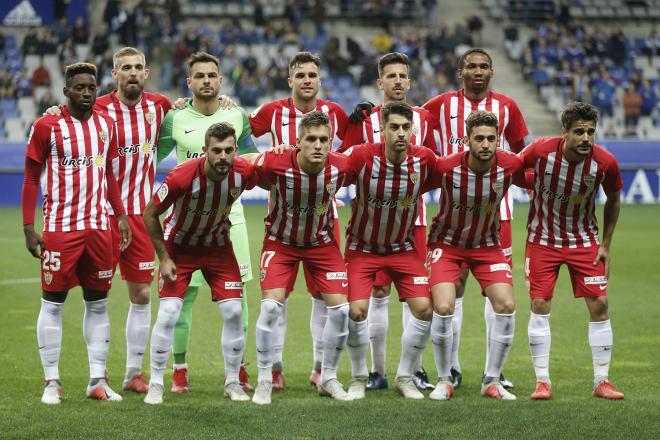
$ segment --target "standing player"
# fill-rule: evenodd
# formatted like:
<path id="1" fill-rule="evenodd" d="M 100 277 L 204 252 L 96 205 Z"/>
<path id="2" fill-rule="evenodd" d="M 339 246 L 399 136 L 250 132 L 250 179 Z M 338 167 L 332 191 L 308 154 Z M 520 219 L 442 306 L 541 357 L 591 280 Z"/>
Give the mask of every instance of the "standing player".
<path id="1" fill-rule="evenodd" d="M 229 235 L 230 224 L 229 216 L 233 205 L 243 191 L 254 187 L 256 182 L 253 166 L 244 159 L 236 158 L 236 133 L 230 123 L 215 123 L 205 131 L 204 156 L 187 161 L 171 171 L 144 211 L 144 220 L 159 258 L 159 286 L 160 306 L 151 341 L 151 375 L 148 393 L 144 400 L 147 404 L 161 404 L 163 400 L 163 377 L 172 343 L 175 324 L 183 307 L 184 297 L 194 272 L 200 270 L 211 288 L 213 301 L 218 302 L 224 320 L 221 342 L 225 368 L 225 396 L 237 401 L 249 400 L 239 382 L 239 371 L 244 349 L 244 333 L 242 323 L 242 304 L 243 286 L 240 272 Z M 173 207 L 164 222 L 164 232 L 159 222 L 159 216 Z"/>
<path id="2" fill-rule="evenodd" d="M 510 97 L 490 90 L 489 83 L 494 73 L 490 55 L 482 49 L 474 48 L 465 52 L 460 59 L 457 74 L 462 81 L 464 87 L 457 91 L 444 93 L 431 99 L 423 106 L 437 119 L 440 138 L 440 153 L 444 156 L 465 150 L 464 140 L 466 136 L 465 120 L 474 111 L 480 110 L 492 112 L 498 117 L 498 134 L 501 139 L 500 148 L 517 153 L 523 149 L 528 131 L 521 113 L 516 103 Z M 456 291 L 456 304 L 453 322 L 452 375 L 454 387 L 458 387 L 462 379 L 459 357 L 460 339 L 463 313 L 462 302 L 468 271 L 464 266 Z M 508 264 L 512 267 L 511 230 L 510 221 L 512 217 L 513 206 L 510 193 L 500 206 L 500 239 Z M 488 363 L 489 341 L 489 333 L 496 317 L 486 294 L 484 315 L 486 323 L 486 363 Z M 502 376 L 502 381 L 505 388 L 512 388 L 513 384 Z"/>
<path id="3" fill-rule="evenodd" d="M 330 146 L 336 136 L 341 139 L 348 123 L 348 119 L 343 109 L 337 103 L 317 98 L 321 83 L 320 72 L 320 58 L 308 52 L 299 52 L 289 61 L 289 85 L 292 91 L 291 97 L 264 104 L 255 110 L 250 116 L 250 122 L 253 134 L 258 137 L 270 132 L 273 146 L 294 144 L 299 137 L 298 128 L 303 116 L 312 111 L 320 111 L 329 115 L 331 126 Z M 308 290 L 312 295 L 312 307 L 310 319 L 310 329 L 312 336 L 314 364 L 310 380 L 313 385 L 317 385 L 321 370 L 323 343 L 323 331 L 327 317 L 327 310 L 324 301 L 307 270 L 305 271 Z M 273 390 L 283 390 L 285 381 L 283 373 L 282 354 L 286 331 L 286 300 L 276 328 L 276 340 L 273 361 Z M 335 203 L 331 206 L 334 212 L 336 240 L 339 244 L 339 223 Z M 293 290 L 293 283 L 288 289 Z M 291 283 L 295 282 L 294 276 Z"/>
<path id="4" fill-rule="evenodd" d="M 304 262 L 327 307 L 327 319 L 323 332 L 322 372 L 318 385 L 319 393 L 340 400 L 349 400 L 348 395 L 338 381 L 336 372 L 348 334 L 348 312 L 346 268 L 334 233 L 334 211 L 330 208 L 337 189 L 350 183 L 352 179 L 348 158 L 343 155 L 330 152 L 331 130 L 330 117 L 321 111 L 312 111 L 302 118 L 298 129 L 299 137 L 296 149 L 287 150 L 282 154 L 267 152 L 258 158 L 256 170 L 261 185 L 267 185 L 271 187 L 270 209 L 265 221 L 266 231 L 261 260 L 261 278 L 262 298 L 260 315 L 257 322 L 256 339 L 259 373 L 258 383 L 252 401 L 258 404 L 270 404 L 272 387 L 272 358 L 275 341 L 274 331 L 285 302 L 288 287 L 292 284 L 300 262 Z"/>
<path id="5" fill-rule="evenodd" d="M 554 288 L 560 266 L 566 264 L 570 273 L 574 296 L 584 298 L 590 315 L 588 337 L 592 352 L 594 371 L 594 396 L 610 399 L 624 399 L 623 395 L 608 380 L 613 337 L 608 311 L 607 290 L 610 259 L 610 248 L 620 209 L 620 193 L 622 182 L 617 162 L 613 155 L 594 143 L 598 114 L 593 106 L 583 103 L 573 103 L 564 110 L 561 118 L 563 129 L 562 137 L 536 140 L 520 154 L 525 167 L 534 169 L 534 194 L 529 213 L 525 271 L 529 281 L 531 302 L 531 316 L 528 327 L 530 349 L 537 382 L 531 399 L 549 399 L 552 395 L 549 368 L 551 336 L 549 319 Z M 602 242 L 598 237 L 599 229 L 595 213 L 596 194 L 601 185 L 606 196 Z"/>
<path id="6" fill-rule="evenodd" d="M 350 309 L 348 351 L 352 366 L 352 381 L 348 391 L 351 399 L 364 399 L 368 376 L 366 360 L 369 338 L 367 323 L 369 302 L 376 275 L 381 270 L 385 270 L 394 282 L 401 302 L 407 301 L 412 315 L 403 331 L 401 356 L 394 387 L 406 398 L 421 399 L 425 396 L 414 385 L 411 376 L 428 339 L 431 324 L 432 308 L 427 275 L 423 257 L 416 251 L 413 233 L 422 189 L 436 161 L 435 154 L 427 148 L 410 145 L 414 111 L 407 103 L 390 101 L 381 108 L 381 129 L 384 142 L 359 145 L 346 150 L 356 173 L 356 196 L 347 230 L 345 258 L 348 273 Z"/>
<path id="7" fill-rule="evenodd" d="M 62 107 L 60 115 L 48 115 L 40 118 L 34 123 L 28 140 L 22 200 L 23 214 L 23 227 L 27 248 L 34 257 L 41 259 L 42 301 L 37 326 L 37 336 L 46 385 L 41 400 L 44 404 L 60 404 L 61 386 L 58 366 L 61 348 L 63 307 L 69 290 L 78 284 L 82 285 L 84 302 L 83 334 L 87 345 L 90 374 L 90 381 L 86 393 L 88 397 L 101 400 L 121 401 L 122 397 L 109 388 L 105 377 L 110 335 L 107 298 L 112 278 L 112 255 L 106 251 L 112 247 L 112 237 L 106 204 L 110 202 L 116 215 L 121 237 L 120 250 L 126 249 L 131 241 L 131 233 L 111 167 L 112 161 L 117 155 L 116 134 L 113 119 L 93 109 L 96 98 L 96 68 L 93 64 L 81 63 L 67 66 L 65 72 L 65 85 L 63 92 L 67 99 L 67 105 Z M 44 226 L 44 232 L 42 237 L 34 229 L 34 216 L 40 179 L 42 183 Z"/>
<path id="8" fill-rule="evenodd" d="M 252 140 L 250 127 L 244 110 L 239 107 L 223 108 L 218 98 L 222 77 L 219 72 L 219 59 L 204 52 L 198 52 L 191 55 L 187 62 L 189 76 L 187 82 L 194 97 L 180 110 L 174 109 L 167 114 L 158 141 L 158 162 L 162 161 L 175 148 L 178 164 L 201 156 L 205 133 L 209 126 L 218 122 L 228 122 L 233 126 L 237 134 L 236 139 L 239 154 L 258 152 Z M 172 391 L 178 393 L 189 393 L 188 367 L 186 361 L 192 317 L 192 307 L 203 279 L 202 272 L 196 272 L 192 277 L 184 298 L 183 308 L 175 329 L 173 349 L 174 361 L 174 370 L 172 378 Z M 247 231 L 242 205 L 239 197 L 229 216 L 231 226 L 230 233 L 235 246 L 234 250 L 244 283 L 252 279 Z M 247 296 L 243 294 L 243 329 L 247 332 L 248 319 Z M 244 366 L 241 367 L 242 382 L 248 391 L 250 388 Z"/>
<path id="9" fill-rule="evenodd" d="M 386 343 L 388 327 L 388 308 L 391 279 L 385 271 L 380 271 L 376 277 L 369 305 L 368 326 L 372 358 L 372 370 L 369 374 L 367 390 L 383 389 L 389 387 L 385 373 Z M 379 79 L 377 81 L 378 88 L 383 91 L 384 98 L 383 103 L 394 102 L 405 102 L 407 93 L 410 88 L 409 67 L 408 57 L 402 53 L 397 52 L 386 54 L 379 59 L 378 66 Z M 365 108 L 363 112 L 358 111 L 354 112 L 362 121 L 356 124 L 352 123 L 347 126 L 340 151 L 357 144 L 366 143 L 378 143 L 382 142 L 380 105 L 373 108 Z M 413 122 L 410 140 L 411 145 L 423 145 L 435 152 L 436 148 L 433 132 L 435 127 L 434 120 L 428 111 L 418 107 L 413 107 Z M 419 213 L 414 226 L 415 248 L 422 258 L 426 259 L 426 207 L 423 199 L 420 199 Z M 433 389 L 420 362 L 413 377 L 415 384 L 420 390 Z M 410 314 L 406 303 L 404 303 L 404 327 Z"/>
<path id="10" fill-rule="evenodd" d="M 439 377 L 437 385 L 429 397 L 435 400 L 448 400 L 452 395 L 454 387 L 451 380 L 452 321 L 454 317 L 457 283 L 463 266 L 467 265 L 490 300 L 495 313 L 495 319 L 489 334 L 489 353 L 481 391 L 482 395 L 496 399 L 515 400 L 515 396 L 504 389 L 500 381 L 501 370 L 506 360 L 513 339 L 515 323 L 515 309 L 511 270 L 500 245 L 498 208 L 514 178 L 517 184 L 524 186 L 521 160 L 511 153 L 498 148 L 498 117 L 492 112 L 475 111 L 466 118 L 466 136 L 464 143 L 469 150 L 448 156 L 439 161 L 438 176 L 432 175 L 432 182 L 441 189 L 438 213 L 434 219 L 429 236 L 428 264 L 430 269 L 430 282 L 434 309 L 431 332 L 435 359 Z"/>

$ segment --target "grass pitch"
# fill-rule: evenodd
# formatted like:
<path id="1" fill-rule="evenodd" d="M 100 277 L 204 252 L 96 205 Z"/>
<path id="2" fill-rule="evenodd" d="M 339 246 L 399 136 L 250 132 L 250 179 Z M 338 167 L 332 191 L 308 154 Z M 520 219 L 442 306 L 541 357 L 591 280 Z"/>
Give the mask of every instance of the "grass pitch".
<path id="1" fill-rule="evenodd" d="M 615 340 L 610 377 L 626 396 L 625 401 L 611 402 L 591 397 L 592 368 L 587 336 L 588 314 L 583 301 L 572 299 L 567 273 L 563 269 L 556 291 L 552 315 L 551 373 L 555 397 L 547 402 L 530 401 L 534 378 L 527 343 L 526 329 L 529 316 L 529 298 L 524 288 L 523 269 L 525 206 L 517 207 L 514 223 L 514 278 L 518 312 L 516 334 L 505 372 L 515 384 L 516 402 L 495 402 L 478 396 L 484 357 L 483 303 L 474 279 L 469 279 L 465 302 L 461 354 L 464 382 L 449 402 L 405 401 L 392 390 L 369 392 L 363 402 L 338 402 L 319 397 L 308 381 L 312 361 L 309 322 L 310 302 L 301 278 L 289 301 L 288 328 L 284 357 L 287 391 L 274 394 L 273 404 L 264 408 L 248 403 L 231 403 L 222 397 L 223 370 L 219 338 L 221 319 L 217 306 L 210 302 L 209 288 L 203 288 L 195 306 L 189 358 L 192 392 L 187 395 L 174 395 L 166 391 L 164 404 L 154 408 L 143 403 L 140 395 L 123 393 L 123 403 L 88 401 L 84 394 L 89 371 L 82 333 L 82 299 L 79 287 L 70 292 L 64 312 L 64 332 L 60 368 L 64 389 L 62 405 L 48 408 L 40 403 L 43 377 L 36 342 L 36 324 L 40 294 L 38 263 L 25 251 L 19 209 L 0 208 L 0 299 L 0 438 L 252 438 L 437 438 L 448 434 L 455 438 L 660 438 L 660 406 L 657 373 L 660 363 L 660 308 L 657 301 L 660 276 L 658 255 L 660 206 L 624 206 L 614 238 L 609 300 Z M 258 261 L 263 233 L 263 206 L 246 206 L 255 280 L 249 283 L 250 325 L 246 353 L 253 384 L 256 377 L 256 355 L 254 347 L 254 328 L 259 308 Z M 116 277 L 110 299 L 112 342 L 108 365 L 112 387 L 120 392 L 125 356 L 124 328 L 128 302 L 125 285 Z M 394 300 L 390 302 L 390 326 L 388 342 L 388 375 L 392 386 L 400 349 L 401 307 Z M 347 386 L 350 375 L 349 361 L 344 353 L 338 377 Z M 431 378 L 436 374 L 430 347 L 424 354 L 424 364 Z M 154 292 L 152 304 L 154 321 L 159 300 Z M 344 226 L 347 210 L 341 211 Z M 143 367 L 148 374 L 147 358 Z"/>

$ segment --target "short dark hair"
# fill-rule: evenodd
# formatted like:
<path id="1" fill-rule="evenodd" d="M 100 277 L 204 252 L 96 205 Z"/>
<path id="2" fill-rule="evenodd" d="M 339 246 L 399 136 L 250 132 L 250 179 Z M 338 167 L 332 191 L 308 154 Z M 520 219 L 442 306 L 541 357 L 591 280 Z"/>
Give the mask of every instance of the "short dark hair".
<path id="1" fill-rule="evenodd" d="M 458 70 L 463 69 L 466 58 L 470 55 L 476 53 L 481 54 L 487 57 L 491 68 L 492 70 L 493 65 L 491 56 L 484 49 L 480 48 L 472 48 L 468 50 L 460 57 L 458 64 Z"/>
<path id="2" fill-rule="evenodd" d="M 408 103 L 402 102 L 390 101 L 382 106 L 381 111 L 381 118 L 384 125 L 388 121 L 390 114 L 397 114 L 403 116 L 411 122 L 413 118 L 413 112 L 412 108 Z"/>
<path id="3" fill-rule="evenodd" d="M 307 131 L 310 127 L 323 126 L 327 127 L 331 133 L 332 128 L 329 116 L 325 113 L 320 111 L 315 110 L 308 113 L 303 116 L 299 124 L 298 129 L 298 133 L 302 138 L 303 132 Z"/>
<path id="4" fill-rule="evenodd" d="M 95 65 L 90 63 L 74 63 L 65 67 L 65 81 L 66 85 L 69 85 L 72 78 L 79 74 L 90 74 L 96 78 L 97 74 L 97 69 Z"/>
<path id="5" fill-rule="evenodd" d="M 378 64 L 378 68 L 379 78 L 382 74 L 384 69 L 387 65 L 396 64 L 401 64 L 409 66 L 409 60 L 407 55 L 403 53 L 399 52 L 393 52 L 384 55 L 379 59 Z"/>
<path id="6" fill-rule="evenodd" d="M 473 128 L 481 126 L 486 126 L 495 128 L 496 133 L 498 130 L 499 122 L 498 118 L 494 113 L 486 111 L 473 111 L 468 117 L 465 121 L 466 131 L 467 135 L 469 136 L 473 129 Z"/>
<path id="7" fill-rule="evenodd" d="M 314 63 L 319 69 L 321 64 L 321 59 L 316 55 L 310 52 L 306 51 L 302 51 L 295 54 L 291 59 L 289 63 L 289 76 L 296 67 L 302 64 L 309 63 Z"/>
<path id="8" fill-rule="evenodd" d="M 205 134 L 205 144 L 208 148 L 211 137 L 216 139 L 221 142 L 230 137 L 233 137 L 236 141 L 236 131 L 230 123 L 224 122 L 219 122 L 211 125 L 207 130 Z"/>
<path id="9" fill-rule="evenodd" d="M 189 75 L 194 64 L 202 62 L 213 62 L 220 70 L 220 63 L 218 58 L 206 52 L 199 51 L 201 52 L 196 52 L 190 55 L 186 62 L 187 67 Z"/>
<path id="10" fill-rule="evenodd" d="M 597 108 L 590 104 L 581 102 L 574 102 L 567 105 L 562 112 L 561 119 L 562 127 L 567 130 L 571 128 L 574 123 L 581 120 L 588 121 L 592 121 L 597 124 L 599 115 Z"/>

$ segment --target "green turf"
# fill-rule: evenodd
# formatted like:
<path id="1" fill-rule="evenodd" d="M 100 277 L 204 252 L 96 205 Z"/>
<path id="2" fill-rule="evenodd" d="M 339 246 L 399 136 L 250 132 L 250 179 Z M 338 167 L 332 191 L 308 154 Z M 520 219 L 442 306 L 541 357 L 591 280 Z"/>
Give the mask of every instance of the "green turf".
<path id="1" fill-rule="evenodd" d="M 287 382 L 286 392 L 274 395 L 273 404 L 266 408 L 247 403 L 231 403 L 222 397 L 223 370 L 219 344 L 220 312 L 210 301 L 208 288 L 203 288 L 195 306 L 189 360 L 193 393 L 186 395 L 165 394 L 165 404 L 155 408 L 142 403 L 142 397 L 124 393 L 124 403 L 92 402 L 83 397 L 89 371 L 81 329 L 82 307 L 80 289 L 71 291 L 64 313 L 64 337 L 60 368 L 65 391 L 62 405 L 47 408 L 39 402 L 42 389 L 42 372 L 37 349 L 35 329 L 41 288 L 38 283 L 10 281 L 39 277 L 37 261 L 30 257 L 24 247 L 19 209 L 0 209 L 0 299 L 0 438 L 288 438 L 436 438 L 448 434 L 456 438 L 660 438 L 660 410 L 657 372 L 660 365 L 660 314 L 657 299 L 660 272 L 657 267 L 660 206 L 624 206 L 614 240 L 611 279 L 609 285 L 611 313 L 615 338 L 611 378 L 626 395 L 625 401 L 612 402 L 591 398 L 592 364 L 587 338 L 588 313 L 582 301 L 571 299 L 568 278 L 563 270 L 556 292 L 552 318 L 553 337 L 551 367 L 555 396 L 550 402 L 534 402 L 529 399 L 534 379 L 527 345 L 526 328 L 529 315 L 529 301 L 522 278 L 525 206 L 519 208 L 513 225 L 516 293 L 518 309 L 516 336 L 505 372 L 516 385 L 517 402 L 496 402 L 479 397 L 479 385 L 484 359 L 483 304 L 473 278 L 468 282 L 461 352 L 464 383 L 449 402 L 405 401 L 390 390 L 369 393 L 365 401 L 341 403 L 318 397 L 307 381 L 311 365 L 311 341 L 308 327 L 310 303 L 301 281 L 290 299 L 288 329 L 284 358 Z M 112 339 L 109 366 L 111 384 L 120 389 L 125 357 L 124 327 L 127 308 L 126 287 L 116 278 L 110 301 Z M 394 377 L 399 351 L 401 307 L 393 301 L 390 305 L 388 368 L 390 380 Z M 253 264 L 257 268 L 261 243 L 263 206 L 246 206 Z M 246 351 L 253 380 L 256 376 L 254 327 L 258 314 L 259 295 L 256 281 L 248 284 L 251 328 Z M 347 385 L 351 369 L 345 354 L 338 376 Z M 430 373 L 435 371 L 430 348 L 425 351 L 424 364 Z M 153 295 L 154 320 L 158 301 Z"/>

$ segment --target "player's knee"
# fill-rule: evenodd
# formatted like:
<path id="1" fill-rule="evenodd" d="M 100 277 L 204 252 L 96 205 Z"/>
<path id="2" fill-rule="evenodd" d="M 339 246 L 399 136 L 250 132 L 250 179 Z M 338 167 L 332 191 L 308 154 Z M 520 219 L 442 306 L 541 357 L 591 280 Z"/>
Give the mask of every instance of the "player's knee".
<path id="1" fill-rule="evenodd" d="M 607 297 L 601 297 L 589 298 L 589 305 L 590 317 L 591 321 L 595 322 L 604 321 L 608 319 L 608 304 Z"/>
<path id="2" fill-rule="evenodd" d="M 420 308 L 412 309 L 411 307 L 411 312 L 414 317 L 419 320 L 426 321 L 431 321 L 433 314 L 433 308 L 431 307 L 423 307 L 425 308 Z"/>
<path id="3" fill-rule="evenodd" d="M 531 302 L 531 311 L 536 314 L 541 315 L 547 315 L 550 313 L 551 305 L 550 301 L 544 299 L 534 298 Z"/>
<path id="4" fill-rule="evenodd" d="M 493 304 L 493 309 L 495 313 L 502 314 L 511 314 L 515 312 L 515 302 L 512 297 L 511 299 L 507 299 L 503 301 L 500 301 L 497 305 Z"/>
<path id="5" fill-rule="evenodd" d="M 269 325 L 274 323 L 280 315 L 282 307 L 282 304 L 276 301 L 272 300 L 262 300 L 261 304 L 260 319 L 263 318 Z"/>
<path id="6" fill-rule="evenodd" d="M 386 297 L 390 295 L 390 287 L 388 286 L 375 286 L 373 287 L 371 296 L 375 298 L 382 298 Z"/>
<path id="7" fill-rule="evenodd" d="M 229 300 L 220 302 L 219 305 L 223 318 L 227 322 L 242 322 L 242 303 L 241 299 L 236 299 L 234 300 Z"/>
<path id="8" fill-rule="evenodd" d="M 454 311 L 455 308 L 453 303 L 442 303 L 436 302 L 433 307 L 433 311 L 437 314 L 441 316 L 446 316 L 451 315 L 455 312 Z"/>
<path id="9" fill-rule="evenodd" d="M 151 288 L 149 283 L 129 283 L 129 298 L 131 303 L 139 305 L 145 305 L 150 303 Z"/>
<path id="10" fill-rule="evenodd" d="M 158 314 L 157 321 L 159 321 L 167 328 L 173 327 L 177 321 L 181 310 L 182 305 L 182 301 L 174 298 L 172 299 L 161 300 L 160 302 Z M 179 328 L 178 323 L 177 324 L 177 328 Z"/>
<path id="11" fill-rule="evenodd" d="M 351 320 L 358 322 L 366 320 L 368 315 L 368 307 L 363 307 L 352 302 L 349 309 L 349 316 Z"/>

